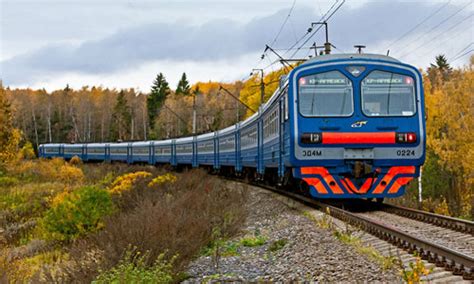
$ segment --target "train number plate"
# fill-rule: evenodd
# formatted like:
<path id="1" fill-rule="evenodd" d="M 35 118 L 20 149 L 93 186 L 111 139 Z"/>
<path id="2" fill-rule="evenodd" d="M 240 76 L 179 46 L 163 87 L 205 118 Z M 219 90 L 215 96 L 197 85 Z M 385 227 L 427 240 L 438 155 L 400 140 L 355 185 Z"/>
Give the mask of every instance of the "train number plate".
<path id="1" fill-rule="evenodd" d="M 374 157 L 374 153 L 373 149 L 344 149 L 344 159 L 373 159 Z"/>

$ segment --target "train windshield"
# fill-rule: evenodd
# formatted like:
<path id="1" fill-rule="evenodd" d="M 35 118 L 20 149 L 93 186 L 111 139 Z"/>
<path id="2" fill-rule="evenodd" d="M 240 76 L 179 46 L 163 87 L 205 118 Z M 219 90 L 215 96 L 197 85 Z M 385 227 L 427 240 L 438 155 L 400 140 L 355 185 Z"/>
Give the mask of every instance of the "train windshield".
<path id="1" fill-rule="evenodd" d="M 320 73 L 303 77 L 300 78 L 298 82 L 299 90 L 299 108 L 300 112 L 303 116 L 312 117 L 341 116 L 350 116 L 353 112 L 353 93 L 352 82 L 348 78 L 338 71 L 329 71 L 331 72 Z"/>
<path id="2" fill-rule="evenodd" d="M 361 96 L 362 98 L 362 109 L 365 115 L 370 116 L 410 116 L 414 115 L 416 111 L 415 102 L 414 79 L 411 77 L 395 73 L 380 71 L 372 71 L 362 82 Z"/>

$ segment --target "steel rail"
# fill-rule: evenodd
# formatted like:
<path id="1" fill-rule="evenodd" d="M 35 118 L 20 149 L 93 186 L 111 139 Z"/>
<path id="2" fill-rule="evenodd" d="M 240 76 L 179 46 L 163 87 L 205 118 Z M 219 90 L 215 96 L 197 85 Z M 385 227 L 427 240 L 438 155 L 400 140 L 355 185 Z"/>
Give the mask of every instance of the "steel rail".
<path id="1" fill-rule="evenodd" d="M 256 183 L 249 183 L 251 184 L 277 193 L 303 203 L 314 208 L 322 209 L 330 215 L 359 228 L 410 252 L 411 253 L 417 251 L 421 258 L 435 264 L 436 266 L 445 268 L 445 270 L 450 271 L 455 275 L 462 275 L 465 280 L 474 280 L 474 257 L 432 242 L 412 236 L 396 228 L 368 218 L 322 202 L 295 193 Z"/>
<path id="2" fill-rule="evenodd" d="M 401 216 L 431 224 L 450 229 L 460 232 L 470 234 L 474 236 L 474 222 L 442 215 L 433 213 L 410 208 L 389 204 L 382 204 L 384 205 L 380 208 L 388 213 L 392 213 Z"/>

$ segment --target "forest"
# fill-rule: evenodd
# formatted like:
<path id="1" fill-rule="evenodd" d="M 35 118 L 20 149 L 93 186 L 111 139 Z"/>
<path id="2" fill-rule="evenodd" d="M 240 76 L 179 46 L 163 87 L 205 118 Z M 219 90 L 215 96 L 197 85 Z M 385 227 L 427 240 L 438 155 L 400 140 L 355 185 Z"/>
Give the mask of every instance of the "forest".
<path id="1" fill-rule="evenodd" d="M 60 142 L 79 142 L 133 141 L 151 139 L 161 139 L 217 130 L 233 124 L 252 114 L 245 104 L 255 111 L 260 103 L 260 73 L 251 75 L 247 80 L 229 83 L 211 82 L 196 82 L 191 86 L 185 73 L 173 91 L 163 74 L 159 73 L 151 84 L 150 93 L 137 92 L 133 89 L 112 89 L 99 86 L 86 86 L 76 91 L 67 86 L 63 89 L 50 92 L 43 90 L 1 88 L 2 110 L 2 118 L 7 112 L 11 117 L 11 125 L 2 122 L 2 145 L 14 144 L 13 148 L 20 148 L 30 141 L 35 151 L 38 144 Z M 414 181 L 402 202 L 412 206 L 424 207 L 428 210 L 450 215 L 472 218 L 473 214 L 474 159 L 473 110 L 474 96 L 474 57 L 471 57 L 470 64 L 462 68 L 453 69 L 441 54 L 435 58 L 433 64 L 423 71 L 426 102 L 427 124 L 427 160 L 423 169 L 423 204 L 418 204 L 416 195 L 417 185 Z M 280 77 L 286 72 L 283 68 L 266 74 L 263 80 L 265 85 L 265 101 L 269 98 L 278 86 Z M 196 124 L 193 130 L 193 110 L 196 110 Z M 239 98 L 244 104 L 237 101 L 230 94 Z M 7 147 L 2 147 L 3 151 L 9 151 Z"/>

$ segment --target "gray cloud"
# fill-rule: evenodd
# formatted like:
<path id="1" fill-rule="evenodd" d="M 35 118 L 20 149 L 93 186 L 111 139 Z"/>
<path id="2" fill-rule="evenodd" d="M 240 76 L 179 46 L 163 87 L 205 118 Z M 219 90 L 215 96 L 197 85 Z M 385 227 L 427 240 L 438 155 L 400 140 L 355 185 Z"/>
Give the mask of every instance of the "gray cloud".
<path id="1" fill-rule="evenodd" d="M 165 59 L 179 60 L 209 61 L 235 57 L 245 54 L 262 50 L 265 44 L 271 42 L 287 13 L 286 9 L 269 16 L 256 18 L 245 24 L 225 19 L 210 21 L 200 26 L 191 25 L 181 22 L 172 24 L 166 23 L 143 24 L 139 26 L 120 30 L 113 34 L 100 39 L 87 41 L 77 46 L 64 44 L 44 47 L 26 54 L 23 54 L 1 62 L 1 73 L 5 84 L 33 83 L 40 75 L 64 72 L 74 72 L 90 74 L 110 73 L 122 70 L 129 70 L 146 62 Z M 352 9 L 346 7 L 340 10 L 330 22 L 330 39 L 347 51 L 351 50 L 353 44 L 375 45 L 380 42 L 394 39 L 419 22 L 421 18 L 438 7 L 420 2 L 378 1 L 371 1 L 366 4 Z M 307 7 L 298 7 L 295 11 L 277 43 L 278 47 L 289 47 L 294 41 L 293 29 L 297 32 L 296 36 L 300 37 L 308 27 L 310 22 L 317 20 L 320 16 L 315 14 L 314 9 Z M 440 17 L 450 14 L 456 7 L 452 6 L 440 13 Z M 322 33 L 314 39 L 322 43 Z"/>

